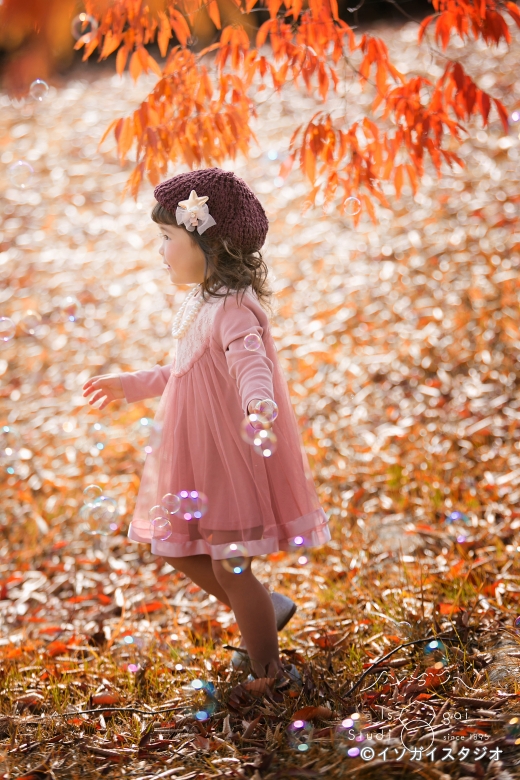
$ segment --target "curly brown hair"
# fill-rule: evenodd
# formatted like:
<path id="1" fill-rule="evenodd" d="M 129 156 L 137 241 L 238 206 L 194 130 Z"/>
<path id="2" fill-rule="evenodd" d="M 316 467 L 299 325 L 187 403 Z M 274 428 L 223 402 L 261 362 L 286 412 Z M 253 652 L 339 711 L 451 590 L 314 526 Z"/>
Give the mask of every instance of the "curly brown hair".
<path id="1" fill-rule="evenodd" d="M 202 284 L 203 297 L 227 297 L 232 291 L 241 292 L 243 297 L 248 287 L 252 287 L 261 303 L 265 308 L 269 308 L 269 300 L 272 293 L 267 282 L 268 268 L 263 258 L 260 250 L 246 251 L 234 246 L 230 240 L 220 237 L 211 238 L 195 231 L 187 231 L 184 225 L 178 225 L 174 214 L 157 202 L 151 213 L 152 220 L 158 224 L 169 225 L 186 230 L 191 240 L 199 246 L 204 254 L 206 262 L 205 280 Z"/>

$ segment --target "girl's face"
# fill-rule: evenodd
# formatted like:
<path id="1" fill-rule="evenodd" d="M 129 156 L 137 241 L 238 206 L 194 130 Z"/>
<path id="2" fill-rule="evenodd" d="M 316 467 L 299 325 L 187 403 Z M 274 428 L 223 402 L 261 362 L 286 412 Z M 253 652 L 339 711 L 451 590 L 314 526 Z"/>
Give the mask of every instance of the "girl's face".
<path id="1" fill-rule="evenodd" d="M 163 224 L 158 224 L 162 241 L 159 252 L 168 271 L 171 282 L 178 285 L 200 283 L 204 281 L 206 264 L 204 254 L 199 246 L 192 241 L 187 231 L 182 227 Z"/>

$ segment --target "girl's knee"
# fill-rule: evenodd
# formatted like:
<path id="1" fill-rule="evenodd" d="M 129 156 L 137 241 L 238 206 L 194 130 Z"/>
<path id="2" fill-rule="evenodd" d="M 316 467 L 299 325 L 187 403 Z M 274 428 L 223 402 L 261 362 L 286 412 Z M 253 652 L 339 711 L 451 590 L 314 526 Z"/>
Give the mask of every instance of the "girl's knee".
<path id="1" fill-rule="evenodd" d="M 249 577 L 251 570 L 250 561 L 249 559 L 248 564 L 244 569 L 242 561 L 240 568 L 243 571 L 239 571 L 238 566 L 236 571 L 233 571 L 232 566 L 226 567 L 224 566 L 222 560 L 212 560 L 212 566 L 215 577 L 217 581 L 225 590 L 230 587 L 235 587 Z"/>

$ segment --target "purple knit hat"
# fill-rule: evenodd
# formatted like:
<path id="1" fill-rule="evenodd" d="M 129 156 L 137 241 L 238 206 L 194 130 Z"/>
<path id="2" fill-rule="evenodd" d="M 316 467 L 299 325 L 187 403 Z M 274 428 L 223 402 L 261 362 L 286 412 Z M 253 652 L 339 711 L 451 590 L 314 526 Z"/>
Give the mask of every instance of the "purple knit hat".
<path id="1" fill-rule="evenodd" d="M 236 248 L 246 251 L 260 250 L 265 241 L 269 225 L 267 217 L 261 203 L 246 183 L 232 172 L 214 167 L 181 173 L 159 184 L 154 190 L 154 196 L 157 202 L 176 216 L 178 224 L 184 224 L 191 233 L 195 230 L 210 237 L 229 238 Z M 197 197 L 190 195 L 194 189 Z M 201 203 L 205 197 L 207 202 Z"/>

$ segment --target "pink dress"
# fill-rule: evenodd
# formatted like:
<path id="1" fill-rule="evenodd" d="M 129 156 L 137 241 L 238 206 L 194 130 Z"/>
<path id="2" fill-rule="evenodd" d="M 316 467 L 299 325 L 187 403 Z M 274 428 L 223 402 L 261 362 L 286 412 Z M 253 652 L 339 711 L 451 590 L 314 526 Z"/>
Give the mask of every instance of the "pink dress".
<path id="1" fill-rule="evenodd" d="M 229 545 L 239 543 L 249 556 L 322 545 L 331 540 L 327 517 L 320 505 L 299 434 L 286 383 L 279 364 L 267 317 L 253 292 L 247 291 L 242 300 L 233 292 L 227 299 L 211 298 L 205 302 L 183 337 L 178 341 L 175 365 L 121 374 L 126 401 L 131 402 L 162 395 L 154 420 L 163 426 L 160 445 L 146 457 L 134 513 L 128 535 L 133 541 L 151 544 L 153 554 L 168 557 L 208 554 L 215 559 L 230 557 Z M 250 400 L 274 398 L 280 411 L 272 427 L 277 437 L 277 449 L 271 457 L 265 458 L 241 438 L 240 429 Z M 156 538 L 150 531 L 149 510 L 159 504 L 164 494 L 194 491 L 203 492 L 208 498 L 207 512 L 199 519 L 186 520 L 180 513 L 170 516 L 171 532 L 167 539 Z M 257 333 L 261 340 L 258 351 L 248 351 L 244 345 L 244 336 Z"/>

